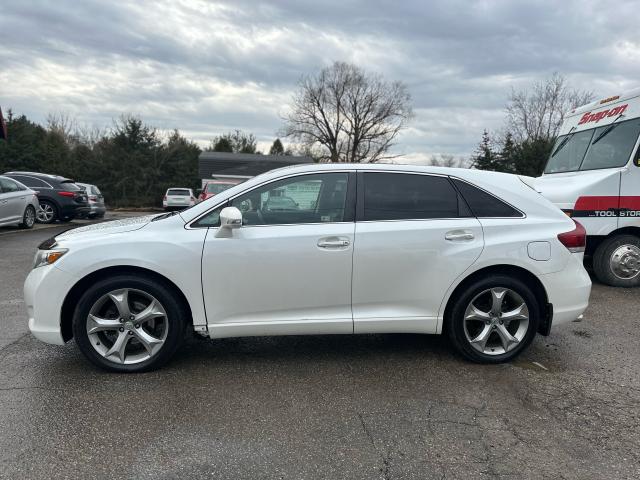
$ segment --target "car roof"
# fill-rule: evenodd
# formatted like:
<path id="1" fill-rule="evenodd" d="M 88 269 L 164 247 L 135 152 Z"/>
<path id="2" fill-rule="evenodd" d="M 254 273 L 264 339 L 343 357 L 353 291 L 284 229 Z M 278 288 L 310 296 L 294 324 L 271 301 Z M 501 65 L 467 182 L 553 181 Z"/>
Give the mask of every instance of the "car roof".
<path id="1" fill-rule="evenodd" d="M 31 176 L 38 178 L 60 182 L 76 182 L 69 178 L 57 175 L 40 173 L 36 172 L 26 171 L 11 171 L 9 172 L 5 172 L 4 175 L 8 176 L 12 175 Z"/>

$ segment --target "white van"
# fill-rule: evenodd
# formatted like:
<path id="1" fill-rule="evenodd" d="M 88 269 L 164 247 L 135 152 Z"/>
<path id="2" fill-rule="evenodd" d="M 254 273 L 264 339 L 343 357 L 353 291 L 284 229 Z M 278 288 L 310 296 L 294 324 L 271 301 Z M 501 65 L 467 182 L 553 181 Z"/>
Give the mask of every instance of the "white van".
<path id="1" fill-rule="evenodd" d="M 640 88 L 626 94 L 609 97 L 575 109 L 568 114 L 561 128 L 559 136 L 546 165 L 544 174 L 535 181 L 536 189 L 584 226 L 587 232 L 587 255 L 592 255 L 594 271 L 600 281 L 613 286 L 631 287 L 640 285 L 640 153 L 638 148 L 640 129 Z"/>

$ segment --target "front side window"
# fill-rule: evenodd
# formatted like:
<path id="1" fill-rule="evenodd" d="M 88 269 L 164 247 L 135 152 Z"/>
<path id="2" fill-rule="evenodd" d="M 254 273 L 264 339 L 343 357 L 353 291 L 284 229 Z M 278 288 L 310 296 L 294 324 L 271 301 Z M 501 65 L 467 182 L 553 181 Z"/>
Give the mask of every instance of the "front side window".
<path id="1" fill-rule="evenodd" d="M 199 227 L 213 227 L 219 225 L 219 212 L 226 206 L 236 206 L 243 214 L 243 225 L 250 226 L 337 222 L 348 221 L 347 198 L 348 173 L 324 173 L 322 174 L 303 175 L 272 182 L 240 195 L 229 202 L 211 212 L 193 225 Z"/>
<path id="2" fill-rule="evenodd" d="M 382 220 L 421 219 L 454 218 L 459 217 L 459 198 L 456 191 L 446 177 L 399 173 L 388 173 L 366 172 L 363 176 L 364 181 L 363 210 L 363 221 Z"/>

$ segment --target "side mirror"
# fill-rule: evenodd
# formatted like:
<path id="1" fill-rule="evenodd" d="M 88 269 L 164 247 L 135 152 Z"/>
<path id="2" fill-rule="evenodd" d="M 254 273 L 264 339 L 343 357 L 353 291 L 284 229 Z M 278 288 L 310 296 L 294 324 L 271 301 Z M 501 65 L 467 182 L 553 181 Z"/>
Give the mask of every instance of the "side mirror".
<path id="1" fill-rule="evenodd" d="M 216 237 L 221 238 L 228 238 L 232 236 L 232 230 L 242 227 L 242 212 L 236 207 L 224 207 L 220 213 L 220 226 L 216 234 Z"/>

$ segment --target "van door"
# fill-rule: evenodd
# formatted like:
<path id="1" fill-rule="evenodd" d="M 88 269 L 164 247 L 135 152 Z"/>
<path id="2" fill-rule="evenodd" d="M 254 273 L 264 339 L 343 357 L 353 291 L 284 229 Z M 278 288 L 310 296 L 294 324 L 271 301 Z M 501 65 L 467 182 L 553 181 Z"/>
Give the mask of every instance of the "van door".
<path id="1" fill-rule="evenodd" d="M 640 227 L 640 146 L 636 144 L 636 151 L 634 155 L 634 160 L 630 163 L 628 168 L 621 173 L 619 227 L 622 228 L 631 226 Z"/>

